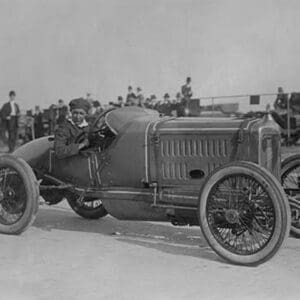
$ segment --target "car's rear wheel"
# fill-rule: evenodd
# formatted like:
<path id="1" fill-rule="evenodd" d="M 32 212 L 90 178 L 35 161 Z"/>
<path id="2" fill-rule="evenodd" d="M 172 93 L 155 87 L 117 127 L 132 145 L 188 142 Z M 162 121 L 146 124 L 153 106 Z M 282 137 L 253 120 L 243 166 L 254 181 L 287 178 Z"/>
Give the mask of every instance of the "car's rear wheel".
<path id="1" fill-rule="evenodd" d="M 198 212 L 199 220 L 204 236 L 209 244 L 215 252 L 225 259 L 235 264 L 248 265 L 257 265 L 266 261 L 276 254 L 288 233 L 290 226 L 290 214 L 288 202 L 285 193 L 276 178 L 269 172 L 263 168 L 255 164 L 247 162 L 235 162 L 224 166 L 216 170 L 209 176 L 204 184 L 200 195 Z"/>
<path id="2" fill-rule="evenodd" d="M 66 195 L 66 198 L 70 206 L 73 210 L 75 213 L 84 218 L 89 219 L 98 219 L 103 217 L 107 215 L 107 212 L 103 205 L 101 200 L 92 198 L 88 198 L 78 199 L 81 197 L 77 195 L 72 193 L 70 193 Z"/>
<path id="3" fill-rule="evenodd" d="M 290 204 L 291 212 L 291 235 L 295 237 L 300 238 L 300 155 L 297 154 L 287 158 L 282 162 L 281 171 L 281 183 L 287 195 Z"/>
<path id="4" fill-rule="evenodd" d="M 0 232 L 7 234 L 18 234 L 24 231 L 33 223 L 38 209 L 39 193 L 38 184 L 35 176 L 31 168 L 23 159 L 10 155 L 1 155 L 0 158 Z"/>

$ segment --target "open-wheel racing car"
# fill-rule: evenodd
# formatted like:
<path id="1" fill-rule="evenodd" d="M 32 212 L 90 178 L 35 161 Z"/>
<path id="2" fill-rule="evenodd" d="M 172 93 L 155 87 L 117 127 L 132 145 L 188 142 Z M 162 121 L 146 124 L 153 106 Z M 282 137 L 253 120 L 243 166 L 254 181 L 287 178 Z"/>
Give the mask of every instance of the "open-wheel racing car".
<path id="1" fill-rule="evenodd" d="M 40 194 L 48 204 L 55 204 L 66 198 L 74 211 L 82 217 L 94 219 L 100 218 L 108 214 L 122 220 L 169 221 L 175 225 L 200 225 L 205 238 L 214 251 L 230 262 L 243 265 L 257 265 L 270 259 L 280 248 L 290 229 L 290 209 L 286 193 L 280 183 L 281 170 L 280 161 L 280 133 L 278 126 L 268 114 L 262 119 L 242 119 L 182 118 L 160 117 L 157 112 L 140 108 L 127 107 L 104 112 L 95 121 L 90 132 L 91 146 L 79 154 L 68 158 L 58 159 L 53 149 L 53 137 L 44 137 L 25 144 L 11 155 L 7 154 L 0 156 L 0 229 L 2 233 L 17 234 L 25 230 L 33 221 L 37 212 Z M 289 197 L 296 191 L 298 187 L 288 189 Z"/>

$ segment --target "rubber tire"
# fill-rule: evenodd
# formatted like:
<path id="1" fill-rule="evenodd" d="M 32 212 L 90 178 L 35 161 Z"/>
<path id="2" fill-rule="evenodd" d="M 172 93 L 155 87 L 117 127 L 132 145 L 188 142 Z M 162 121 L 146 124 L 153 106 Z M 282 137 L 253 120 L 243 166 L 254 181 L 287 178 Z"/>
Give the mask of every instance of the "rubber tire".
<path id="1" fill-rule="evenodd" d="M 26 207 L 23 216 L 15 224 L 9 225 L 4 224 L 0 223 L 0 233 L 9 234 L 19 234 L 27 229 L 34 221 L 38 210 L 39 200 L 39 192 L 38 183 L 35 176 L 33 171 L 29 165 L 21 158 L 9 154 L 5 154 L 0 156 L 0 167 L 5 166 L 9 166 L 16 170 L 22 179 L 23 180 L 26 192 Z"/>
<path id="2" fill-rule="evenodd" d="M 293 226 L 292 221 L 291 224 L 290 235 L 295 238 L 300 238 L 300 229 L 296 227 Z M 293 206 L 295 207 L 296 206 L 299 211 L 300 209 L 300 205 L 299 201 L 296 201 L 296 200 L 292 198 L 290 199 L 289 200 L 291 211 Z"/>
<path id="3" fill-rule="evenodd" d="M 89 219 L 99 219 L 107 215 L 108 213 L 104 207 L 103 204 L 99 207 L 98 207 L 93 210 L 84 209 L 84 207 L 82 206 L 78 206 L 78 204 L 76 202 L 78 195 L 69 193 L 71 194 L 66 195 L 66 198 L 70 206 L 75 213 L 84 218 Z"/>
<path id="4" fill-rule="evenodd" d="M 287 198 L 283 189 L 280 185 L 278 181 L 270 172 L 254 163 L 241 161 L 227 164 L 217 169 L 208 177 L 203 185 L 199 198 L 198 216 L 201 229 L 206 240 L 213 250 L 224 259 L 234 264 L 249 266 L 255 266 L 265 262 L 275 255 L 287 237 L 290 229 L 290 210 Z M 244 174 L 255 178 L 255 179 L 266 183 L 265 187 L 272 198 L 275 211 L 275 220 L 277 220 L 273 234 L 269 242 L 260 251 L 250 255 L 240 255 L 232 252 L 226 249 L 216 240 L 209 227 L 206 215 L 206 210 L 207 198 L 215 183 L 224 177 L 232 174 Z"/>
<path id="5" fill-rule="evenodd" d="M 285 173 L 292 167 L 294 167 L 298 165 L 300 166 L 300 154 L 296 154 L 291 156 L 290 156 L 285 159 L 281 162 L 281 176 Z"/>
<path id="6" fill-rule="evenodd" d="M 299 154 L 295 154 L 283 160 L 281 166 L 281 184 L 283 184 L 282 176 L 283 178 L 283 176 L 288 170 L 297 166 L 300 166 L 300 156 Z M 295 227 L 292 224 L 290 232 L 291 236 L 295 237 L 296 238 L 300 238 L 300 229 Z M 291 200 L 295 204 L 297 205 L 298 204 L 294 201 L 296 200 Z"/>
<path id="7" fill-rule="evenodd" d="M 59 203 L 64 200 L 65 196 L 65 191 L 61 190 L 41 190 L 40 192 L 40 196 L 50 205 L 54 205 Z M 52 182 L 44 180 L 42 180 L 41 185 L 44 186 L 51 185 L 49 186 L 54 185 Z"/>

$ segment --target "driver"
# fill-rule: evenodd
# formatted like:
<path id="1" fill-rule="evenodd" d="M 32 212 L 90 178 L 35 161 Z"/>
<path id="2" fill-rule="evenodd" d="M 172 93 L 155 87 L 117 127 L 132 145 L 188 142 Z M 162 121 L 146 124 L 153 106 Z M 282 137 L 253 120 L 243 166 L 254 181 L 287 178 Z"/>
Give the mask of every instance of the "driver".
<path id="1" fill-rule="evenodd" d="M 84 148 L 89 146 L 88 134 L 89 132 L 89 125 L 85 119 L 90 109 L 90 105 L 88 101 L 82 98 L 72 99 L 69 104 L 71 113 L 71 118 L 66 120 L 61 124 L 59 126 L 55 132 L 54 144 L 54 148 L 56 157 L 60 159 L 72 156 L 78 154 L 80 150 Z M 77 140 L 82 136 L 79 141 Z"/>

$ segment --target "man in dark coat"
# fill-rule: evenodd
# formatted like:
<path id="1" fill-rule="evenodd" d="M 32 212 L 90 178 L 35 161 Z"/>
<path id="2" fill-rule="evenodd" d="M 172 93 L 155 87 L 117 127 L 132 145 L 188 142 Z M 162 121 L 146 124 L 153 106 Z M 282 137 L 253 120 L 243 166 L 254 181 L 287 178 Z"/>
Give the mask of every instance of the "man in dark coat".
<path id="1" fill-rule="evenodd" d="M 191 77 L 187 77 L 186 82 L 181 88 L 181 93 L 182 95 L 184 100 L 187 101 L 192 97 L 193 93 L 192 94 L 191 81 Z"/>
<path id="2" fill-rule="evenodd" d="M 20 114 L 20 110 L 18 105 L 15 101 L 16 95 L 15 91 L 10 91 L 9 94 L 9 102 L 5 103 L 1 109 L 1 113 L 2 119 L 5 124 L 6 129 L 8 132 L 8 140 L 9 152 L 13 152 L 16 144 L 17 139 L 18 125 L 18 119 Z"/>
<path id="3" fill-rule="evenodd" d="M 82 149 L 89 146 L 88 134 L 89 132 L 89 126 L 86 120 L 86 117 L 88 113 L 90 108 L 90 104 L 86 99 L 82 98 L 78 98 L 72 100 L 69 105 L 71 113 L 71 119 L 65 120 L 65 122 L 59 125 L 59 126 L 55 132 L 54 147 L 57 158 L 64 158 L 76 155 Z M 78 136 L 82 136 L 81 141 L 77 141 Z"/>
<path id="4" fill-rule="evenodd" d="M 35 112 L 33 118 L 34 116 L 34 124 L 35 138 L 39 138 L 43 136 L 44 135 L 43 118 L 43 114 L 39 106 L 35 106 Z"/>
<path id="5" fill-rule="evenodd" d="M 171 114 L 171 106 L 170 97 L 168 93 L 165 93 L 164 98 L 164 100 L 163 105 L 162 103 L 158 109 L 158 111 L 162 114 L 166 116 L 170 116 Z"/>
<path id="6" fill-rule="evenodd" d="M 66 120 L 68 113 L 68 107 L 65 105 L 63 100 L 61 99 L 59 99 L 58 102 L 57 110 L 57 114 L 56 118 L 57 116 L 56 124 L 58 125 L 62 123 Z"/>
<path id="7" fill-rule="evenodd" d="M 131 106 L 132 104 L 132 99 L 135 99 L 136 97 L 136 95 L 135 95 L 131 86 L 128 87 L 128 92 L 126 98 L 126 104 L 127 106 Z"/>

